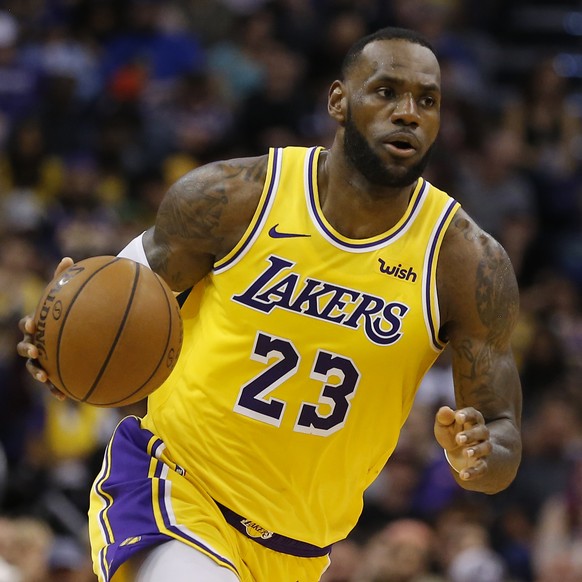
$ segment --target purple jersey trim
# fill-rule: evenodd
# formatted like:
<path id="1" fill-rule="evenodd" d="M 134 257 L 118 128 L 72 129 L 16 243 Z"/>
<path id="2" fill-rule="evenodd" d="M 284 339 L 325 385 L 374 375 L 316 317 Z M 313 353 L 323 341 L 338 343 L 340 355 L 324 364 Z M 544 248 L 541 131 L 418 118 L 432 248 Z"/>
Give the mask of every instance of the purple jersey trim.
<path id="1" fill-rule="evenodd" d="M 215 270 L 222 271 L 226 269 L 241 256 L 252 242 L 258 232 L 262 227 L 270 206 L 270 201 L 274 194 L 274 187 L 278 180 L 279 174 L 278 161 L 281 156 L 280 148 L 273 149 L 273 158 L 271 168 L 271 175 L 265 199 L 262 204 L 259 215 L 251 232 L 245 235 L 246 239 L 238 251 L 234 254 L 226 261 L 218 266 Z"/>
<path id="2" fill-rule="evenodd" d="M 431 296 L 432 281 L 431 276 L 433 263 L 435 259 L 437 243 L 441 233 L 451 213 L 456 209 L 457 205 L 456 200 L 451 200 L 446 210 L 442 216 L 435 230 L 428 256 L 426 273 L 427 273 L 425 289 L 425 297 L 427 309 L 427 319 L 429 324 L 432 342 L 435 348 L 439 351 L 443 349 L 443 343 L 439 340 L 437 331 L 434 327 L 434 323 L 432 315 L 434 309 L 432 305 Z"/>
<path id="3" fill-rule="evenodd" d="M 312 214 L 322 232 L 336 244 L 341 247 L 348 250 L 355 249 L 359 250 L 376 248 L 386 244 L 396 237 L 405 229 L 409 226 L 428 189 L 426 181 L 421 178 L 422 182 L 421 188 L 413 203 L 413 206 L 406 220 L 395 231 L 391 232 L 382 238 L 372 242 L 358 241 L 354 240 L 350 242 L 340 238 L 330 230 L 323 220 L 316 204 L 313 167 L 315 155 L 318 150 L 314 147 L 309 154 L 309 159 L 307 167 L 308 193 L 308 200 Z"/>

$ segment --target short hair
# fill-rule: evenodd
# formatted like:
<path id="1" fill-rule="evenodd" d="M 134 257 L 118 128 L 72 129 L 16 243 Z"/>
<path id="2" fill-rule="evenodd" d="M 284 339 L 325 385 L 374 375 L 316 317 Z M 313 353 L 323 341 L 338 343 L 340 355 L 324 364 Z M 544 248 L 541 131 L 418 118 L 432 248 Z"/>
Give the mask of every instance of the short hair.
<path id="1" fill-rule="evenodd" d="M 436 57 L 436 51 L 429 41 L 423 36 L 414 30 L 396 27 L 385 27 L 356 41 L 348 51 L 343 60 L 340 71 L 342 79 L 347 75 L 348 71 L 367 45 L 373 42 L 383 40 L 402 40 L 425 47 L 431 51 Z"/>

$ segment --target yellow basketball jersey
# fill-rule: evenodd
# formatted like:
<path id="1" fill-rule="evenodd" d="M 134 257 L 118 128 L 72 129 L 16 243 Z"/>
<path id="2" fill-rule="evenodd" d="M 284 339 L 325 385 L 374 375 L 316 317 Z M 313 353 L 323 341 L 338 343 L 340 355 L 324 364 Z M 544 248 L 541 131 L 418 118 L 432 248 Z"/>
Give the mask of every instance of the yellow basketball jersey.
<path id="1" fill-rule="evenodd" d="M 385 233 L 368 239 L 350 240 L 333 229 L 321 211 L 317 187 L 317 161 L 321 149 L 291 148 L 271 150 L 267 178 L 257 212 L 242 239 L 229 255 L 215 264 L 212 272 L 194 288 L 183 305 L 184 348 L 169 381 L 151 396 L 144 426 L 163 439 L 173 460 L 216 500 L 265 529 L 322 547 L 346 537 L 361 513 L 363 493 L 391 455 L 421 379 L 444 347 L 437 337 L 439 318 L 435 280 L 437 259 L 443 236 L 459 204 L 421 178 L 400 221 Z"/>

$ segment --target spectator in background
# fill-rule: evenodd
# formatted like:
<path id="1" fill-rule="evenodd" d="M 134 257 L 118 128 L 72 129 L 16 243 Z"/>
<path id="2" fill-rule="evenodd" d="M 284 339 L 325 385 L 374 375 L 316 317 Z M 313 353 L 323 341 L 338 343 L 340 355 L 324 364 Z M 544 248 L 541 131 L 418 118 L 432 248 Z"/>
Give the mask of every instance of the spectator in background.
<path id="1" fill-rule="evenodd" d="M 39 38 L 34 38 L 23 47 L 22 56 L 25 63 L 33 70 L 38 70 L 42 78 L 49 78 L 53 76 L 64 76 L 74 78 L 74 98 L 80 102 L 90 102 L 97 99 L 102 88 L 99 67 L 98 47 L 85 38 L 81 40 L 80 35 L 74 29 L 72 20 L 54 14 L 43 18 L 42 27 L 39 31 Z"/>
<path id="2" fill-rule="evenodd" d="M 567 79 L 557 73 L 555 57 L 551 56 L 538 61 L 532 70 L 528 72 L 514 97 L 508 100 L 504 110 L 503 120 L 505 127 L 516 134 L 523 145 L 523 152 L 520 159 L 522 166 L 536 173 L 567 175 L 573 171 L 578 160 L 576 145 L 576 138 L 580 132 L 580 113 L 569 98 L 570 90 Z"/>
<path id="3" fill-rule="evenodd" d="M 116 212 L 110 193 L 105 187 L 109 184 L 104 180 L 105 176 L 98 172 L 93 155 L 80 153 L 70 157 L 65 161 L 67 178 L 50 210 L 51 221 L 55 228 L 54 239 L 60 253 L 79 259 L 90 255 L 115 254 L 114 249 L 118 243 L 116 231 L 119 216 Z"/>
<path id="4" fill-rule="evenodd" d="M 437 556 L 440 567 L 445 577 L 448 582 L 503 582 L 508 580 L 505 566 L 502 559 L 492 547 L 489 533 L 494 517 L 475 495 L 458 502 L 450 505 L 442 510 L 434 521 L 434 526 L 439 546 Z"/>
<path id="5" fill-rule="evenodd" d="M 49 557 L 47 582 L 94 582 L 95 578 L 91 567 L 87 549 L 83 544 L 73 538 L 64 536 L 56 536 L 52 545 Z"/>
<path id="6" fill-rule="evenodd" d="M 463 496 L 463 492 L 457 487 L 441 449 L 434 444 L 431 420 L 438 407 L 436 401 L 432 407 L 420 401 L 415 401 L 408 419 L 403 428 L 400 440 L 395 451 L 379 475 L 366 492 L 364 509 L 353 535 L 354 539 L 365 541 L 391 521 L 411 517 L 428 521 L 434 519 L 443 509 Z"/>
<path id="7" fill-rule="evenodd" d="M 563 344 L 552 325 L 540 321 L 531 332 L 530 342 L 525 352 L 521 372 L 522 384 L 528 404 L 523 408 L 526 416 L 534 410 L 553 392 L 562 388 L 567 373 L 566 356 Z"/>
<path id="8" fill-rule="evenodd" d="M 514 132 L 502 129 L 493 128 L 487 130 L 483 136 L 481 147 L 472 155 L 466 156 L 459 173 L 456 189 L 460 192 L 460 201 L 481 227 L 499 240 L 509 250 L 513 251 L 510 256 L 519 279 L 526 252 L 536 236 L 537 208 L 534 189 L 526 177 L 520 172 L 519 165 L 521 143 Z M 510 239 L 509 234 L 515 232 L 509 228 L 515 223 L 525 224 L 526 228 L 526 236 L 521 245 L 506 243 L 516 241 L 515 236 Z"/>
<path id="9" fill-rule="evenodd" d="M 66 503 L 72 517 L 69 521 L 64 515 L 53 515 L 67 523 L 77 522 L 83 524 L 88 507 L 86 492 L 90 487 L 101 456 L 105 447 L 107 435 L 111 433 L 120 419 L 120 413 L 114 409 L 108 409 L 86 406 L 74 401 L 68 401 L 64 407 L 48 399 L 44 407 L 42 423 L 38 430 L 31 434 L 28 449 L 28 462 L 42 475 L 46 497 L 41 501 L 44 506 L 51 503 L 50 492 L 56 492 L 58 497 L 63 496 L 70 503 Z M 49 507 L 42 507 L 50 513 L 57 513 Z M 73 533 L 80 535 L 85 532 L 81 530 Z"/>
<path id="10" fill-rule="evenodd" d="M 4 144 L 6 139 L 9 134 L 14 123 L 31 112 L 39 105 L 41 98 L 41 92 L 40 79 L 38 71 L 28 66 L 22 59 L 19 42 L 19 26 L 17 21 L 8 11 L 0 10 L 0 144 Z"/>
<path id="11" fill-rule="evenodd" d="M 40 122 L 37 117 L 28 117 L 21 120 L 14 125 L 5 148 L 0 154 L 0 228 L 27 235 L 39 245 L 46 241 L 40 239 L 47 226 L 46 209 L 61 186 L 63 179 L 63 169 L 61 160 L 56 156 L 48 155 L 47 146 Z"/>
<path id="12" fill-rule="evenodd" d="M 318 18 L 318 5 L 310 0 L 281 0 L 273 4 L 272 8 L 274 13 L 276 30 L 275 35 L 286 47 L 300 55 L 309 55 L 317 42 L 321 23 L 325 21 Z"/>
<path id="13" fill-rule="evenodd" d="M 181 76 L 200 69 L 205 63 L 205 52 L 198 38 L 190 31 L 169 31 L 162 28 L 163 5 L 155 0 L 129 0 L 127 7 L 127 26 L 121 30 L 109 41 L 105 43 L 102 64 L 103 81 L 111 97 L 118 101 L 130 100 L 143 102 L 150 105 L 159 102 Z"/>
<path id="14" fill-rule="evenodd" d="M 77 81 L 74 75 L 65 70 L 52 71 L 44 80 L 44 87 L 42 104 L 39 108 L 39 117 L 48 152 L 61 156 L 72 155 L 80 150 L 85 150 L 90 147 L 93 141 L 97 124 L 96 116 L 88 109 L 88 105 L 77 98 Z"/>
<path id="15" fill-rule="evenodd" d="M 548 499 L 565 490 L 568 483 L 572 450 L 582 441 L 582 419 L 579 411 L 573 404 L 572 399 L 566 398 L 561 386 L 557 386 L 524 417 L 523 429 L 524 449 L 523 461 L 515 481 L 500 499 L 505 504 L 523 509 L 533 524 L 542 507 Z"/>
<path id="16" fill-rule="evenodd" d="M 11 563 L 14 553 L 14 532 L 15 530 L 13 521 L 0 515 L 0 582 L 22 582 L 22 578 L 21 574 L 15 565 Z"/>
<path id="17" fill-rule="evenodd" d="M 503 560 L 508 576 L 512 581 L 531 582 L 535 579 L 534 574 L 532 541 L 534 533 L 534 525 L 532 517 L 523 506 L 516 503 L 500 506 L 496 502 L 496 517 L 492 527 L 488 528 L 493 548 Z"/>
<path id="18" fill-rule="evenodd" d="M 41 520 L 36 518 L 23 516 L 14 519 L 14 540 L 12 562 L 21 573 L 21 582 L 45 582 L 48 576 L 48 562 L 53 539 L 53 534 L 49 526 Z"/>
<path id="19" fill-rule="evenodd" d="M 305 69 L 305 64 L 301 58 L 281 45 L 274 45 L 264 59 L 265 75 L 262 86 L 246 98 L 241 104 L 239 116 L 239 135 L 251 152 L 261 153 L 270 147 L 279 147 L 289 143 L 300 145 L 306 141 L 302 133 L 302 122 L 307 109 L 307 104 L 301 87 Z"/>
<path id="20" fill-rule="evenodd" d="M 99 117 L 99 127 L 94 137 L 93 147 L 89 151 L 94 154 L 98 172 L 112 180 L 116 183 L 116 200 L 109 200 L 117 205 L 129 193 L 132 182 L 143 171 L 160 160 L 151 160 L 151 152 L 159 151 L 155 143 L 156 136 L 146 135 L 144 129 L 145 125 L 143 112 L 135 103 L 127 102 L 121 103 L 109 102 Z"/>
<path id="21" fill-rule="evenodd" d="M 582 457 L 579 450 L 571 464 L 567 487 L 555 495 L 546 500 L 541 509 L 540 516 L 536 529 L 534 549 L 534 558 L 536 570 L 539 574 L 536 582 L 576 582 L 582 579 Z"/>
<path id="22" fill-rule="evenodd" d="M 363 558 L 362 547 L 358 544 L 349 538 L 335 544 L 332 551 L 333 555 L 330 565 L 321 578 L 320 582 L 353 582 L 355 573 Z"/>
<path id="23" fill-rule="evenodd" d="M 550 301 L 551 314 L 549 319 L 550 323 L 557 333 L 564 350 L 564 354 L 568 367 L 580 374 L 582 370 L 582 360 L 580 356 L 582 352 L 582 302 L 580 293 L 573 280 L 566 276 L 548 277 L 548 297 Z"/>
<path id="24" fill-rule="evenodd" d="M 237 15 L 232 10 L 223 0 L 206 0 L 203 2 L 179 2 L 184 14 L 184 20 L 187 24 L 188 28 L 192 30 L 204 46 L 208 47 L 214 45 L 229 36 L 233 22 Z"/>
<path id="25" fill-rule="evenodd" d="M 11 335 L 10 326 L 18 318 L 20 313 L 28 313 L 34 310 L 45 286 L 40 260 L 36 254 L 34 247 L 25 237 L 15 234 L 7 235 L 1 239 L 0 250 L 0 319 L 6 326 L 5 331 Z M 4 341 L 0 341 L 0 360 L 10 360 L 13 352 Z"/>
<path id="26" fill-rule="evenodd" d="M 273 43 L 274 25 L 273 17 L 269 10 L 262 9 L 256 12 L 237 16 L 233 24 L 232 30 L 228 37 L 211 46 L 207 51 L 209 71 L 217 78 L 222 94 L 223 99 L 235 109 L 243 100 L 263 86 L 265 75 L 265 57 L 271 49 Z"/>
<path id="27" fill-rule="evenodd" d="M 447 579 L 451 582 L 501 582 L 508 580 L 504 565 L 499 555 L 494 552 L 490 545 L 487 529 L 482 525 L 471 523 L 466 523 L 459 525 L 448 532 L 449 536 L 445 543 L 448 560 L 446 574 Z"/>
<path id="28" fill-rule="evenodd" d="M 474 216 L 479 225 L 498 239 L 508 252 L 519 282 L 532 279 L 535 271 L 539 270 L 543 264 L 544 255 L 537 252 L 535 261 L 529 261 L 538 236 L 538 214 L 536 194 L 531 182 L 521 170 L 519 164 L 522 144 L 513 132 L 500 128 L 495 127 L 484 130 L 477 151 L 464 154 L 457 174 L 456 187 L 463 207 Z"/>
<path id="29" fill-rule="evenodd" d="M 0 238 L 0 447 L 6 455 L 9 475 L 5 482 L 6 501 L 12 499 L 11 493 L 18 484 L 17 472 L 25 457 L 31 428 L 38 416 L 38 403 L 30 383 L 24 378 L 15 358 L 14 351 L 10 345 L 15 339 L 15 325 L 22 313 L 33 311 L 45 285 L 45 275 L 39 265 L 40 259 L 31 240 L 24 236 L 0 230 L 3 234 Z"/>
<path id="30" fill-rule="evenodd" d="M 333 79 L 333 74 L 339 70 L 343 57 L 351 45 L 359 38 L 365 34 L 368 27 L 364 15 L 356 8 L 347 6 L 334 9 L 321 20 L 321 29 L 310 54 L 308 76 L 309 83 L 325 94 L 325 89 Z"/>
<path id="31" fill-rule="evenodd" d="M 361 559 L 352 580 L 354 582 L 444 582 L 444 578 L 438 575 L 435 570 L 437 541 L 433 530 L 430 526 L 419 520 L 409 519 L 401 519 L 390 523 L 372 537 L 363 550 Z"/>
<path id="32" fill-rule="evenodd" d="M 39 117 L 32 115 L 22 119 L 15 124 L 4 149 L 3 155 L 0 161 L 2 168 L 0 187 L 3 192 L 7 193 L 14 189 L 19 190 L 32 190 L 37 198 L 44 201 L 50 200 L 62 182 L 62 170 L 58 158 L 49 154 Z"/>
<path id="33" fill-rule="evenodd" d="M 558 72 L 556 57 L 552 55 L 537 62 L 525 76 L 519 91 L 508 101 L 504 111 L 504 125 L 519 136 L 522 143 L 521 165 L 529 173 L 536 188 L 536 192 L 540 230 L 543 231 L 543 247 L 549 255 L 548 264 L 558 264 L 570 270 L 570 275 L 577 278 L 578 284 L 582 283 L 582 272 L 579 249 L 581 244 L 580 229 L 582 225 L 579 197 L 582 186 L 581 176 L 578 170 L 580 159 L 581 112 L 575 101 L 573 92 L 568 80 Z M 574 258 L 574 265 L 570 256 Z"/>
<path id="34" fill-rule="evenodd" d="M 233 109 L 223 96 L 218 79 L 207 70 L 185 74 L 178 80 L 174 89 L 168 93 L 165 101 L 149 111 L 144 118 L 144 133 L 147 139 L 148 159 L 153 161 L 181 155 L 190 157 L 190 166 L 186 171 L 221 156 L 231 149 L 236 139 L 233 135 L 235 122 Z"/>

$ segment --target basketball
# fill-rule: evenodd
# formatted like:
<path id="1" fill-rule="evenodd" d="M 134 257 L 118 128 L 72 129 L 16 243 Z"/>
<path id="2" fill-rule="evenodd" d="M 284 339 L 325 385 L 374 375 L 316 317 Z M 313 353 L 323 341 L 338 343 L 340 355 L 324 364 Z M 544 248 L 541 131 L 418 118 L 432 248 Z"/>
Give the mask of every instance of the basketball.
<path id="1" fill-rule="evenodd" d="M 174 367 L 182 345 L 182 322 L 178 304 L 172 292 L 164 281 L 147 267 L 129 259 L 110 256 L 98 256 L 79 261 L 55 277 L 47 286 L 35 312 L 36 331 L 33 340 L 39 352 L 38 362 L 46 372 L 51 383 L 73 400 L 101 407 L 120 407 L 142 400 L 162 384 Z"/>

